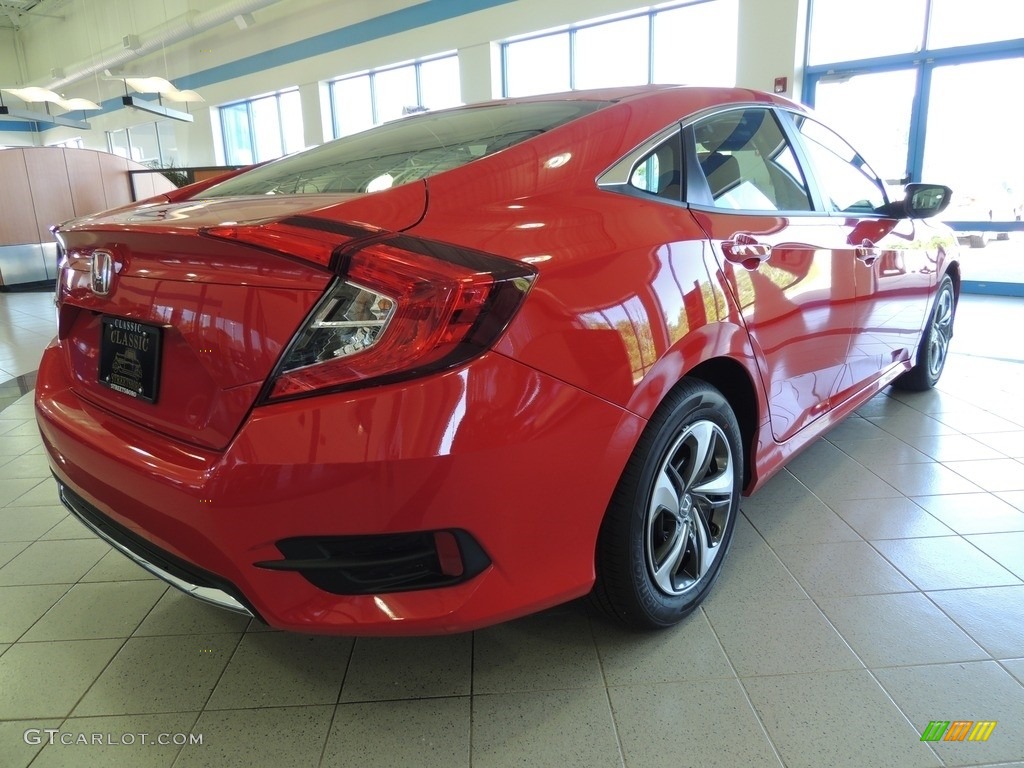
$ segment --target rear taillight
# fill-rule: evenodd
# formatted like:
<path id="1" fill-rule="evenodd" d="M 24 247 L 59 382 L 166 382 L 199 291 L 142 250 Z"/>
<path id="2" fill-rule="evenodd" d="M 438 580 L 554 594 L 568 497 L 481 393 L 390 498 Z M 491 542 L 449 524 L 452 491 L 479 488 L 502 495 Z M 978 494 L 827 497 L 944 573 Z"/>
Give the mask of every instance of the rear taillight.
<path id="1" fill-rule="evenodd" d="M 313 231 L 305 221 L 297 225 L 219 228 L 208 233 L 328 265 L 338 274 L 285 351 L 264 393 L 263 400 L 278 400 L 397 381 L 454 367 L 489 349 L 505 329 L 522 302 L 536 274 L 530 266 L 480 252 L 402 235 L 389 236 L 363 231 L 363 237 L 353 239 L 343 226 L 331 232 L 321 224 Z"/>

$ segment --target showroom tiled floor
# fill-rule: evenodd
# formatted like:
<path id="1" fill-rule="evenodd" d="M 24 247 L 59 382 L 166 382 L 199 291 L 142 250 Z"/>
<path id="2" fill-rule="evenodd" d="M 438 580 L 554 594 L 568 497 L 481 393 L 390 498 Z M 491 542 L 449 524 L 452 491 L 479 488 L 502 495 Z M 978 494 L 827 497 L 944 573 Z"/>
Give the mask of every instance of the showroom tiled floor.
<path id="1" fill-rule="evenodd" d="M 0 294 L 0 766 L 403 766 L 721 766 L 725 768 L 1024 765 L 1024 481 L 1024 299 L 964 298 L 953 355 L 939 390 L 914 396 L 886 391 L 802 455 L 745 504 L 723 577 L 704 607 L 673 631 L 635 635 L 612 627 L 578 603 L 469 635 L 420 639 L 351 639 L 285 635 L 191 601 L 153 579 L 87 532 L 58 506 L 32 417 L 30 389 L 40 349 L 52 331 L 51 294 Z M 986 743 L 922 743 L 919 736 L 930 720 L 998 720 Z M 133 745 L 94 745 L 26 744 L 47 727 L 64 734 L 136 739 Z M 141 734 L 202 734 L 203 746 L 140 746 Z"/>

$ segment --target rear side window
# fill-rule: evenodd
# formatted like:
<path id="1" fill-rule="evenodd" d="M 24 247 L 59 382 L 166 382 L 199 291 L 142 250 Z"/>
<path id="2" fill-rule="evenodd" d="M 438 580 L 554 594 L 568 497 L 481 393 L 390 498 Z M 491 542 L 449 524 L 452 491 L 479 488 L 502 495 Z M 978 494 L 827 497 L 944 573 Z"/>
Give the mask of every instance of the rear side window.
<path id="1" fill-rule="evenodd" d="M 811 119 L 801 115 L 794 115 L 794 121 L 804 140 L 803 144 L 814 167 L 814 175 L 825 196 L 835 211 L 847 213 L 874 213 L 883 207 L 886 201 L 881 180 L 854 149 L 849 144 L 830 129 Z"/>
<path id="2" fill-rule="evenodd" d="M 812 206 L 805 179 L 790 145 L 771 111 L 763 108 L 737 109 L 712 116 L 694 124 L 693 131 L 698 162 L 706 180 L 711 203 L 716 208 L 752 211 L 810 211 Z"/>
<path id="3" fill-rule="evenodd" d="M 630 177 L 629 185 L 648 194 L 679 202 L 681 196 L 682 178 L 682 169 L 679 132 L 676 132 L 671 138 L 661 144 L 642 159 L 635 167 Z"/>
<path id="4" fill-rule="evenodd" d="M 203 198 L 246 195 L 339 193 L 380 191 L 455 168 L 518 143 L 605 106 L 608 102 L 586 101 L 553 101 L 474 107 L 411 116 L 280 159 L 211 187 L 202 194 Z"/>

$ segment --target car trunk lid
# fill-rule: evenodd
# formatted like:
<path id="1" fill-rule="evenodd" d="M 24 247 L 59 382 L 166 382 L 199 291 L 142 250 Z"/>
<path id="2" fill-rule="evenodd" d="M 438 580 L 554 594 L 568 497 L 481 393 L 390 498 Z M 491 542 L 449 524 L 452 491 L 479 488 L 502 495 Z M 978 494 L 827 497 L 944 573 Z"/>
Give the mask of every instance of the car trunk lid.
<path id="1" fill-rule="evenodd" d="M 344 195 L 277 197 L 155 203 L 76 220 L 58 231 L 66 255 L 58 289 L 58 337 L 76 394 L 132 422 L 177 440 L 219 450 L 227 445 L 250 410 L 279 357 L 334 276 L 325 265 L 303 256 L 302 248 L 289 249 L 288 238 L 267 249 L 208 235 L 209 231 L 235 226 L 258 227 L 284 221 L 300 222 L 298 229 L 342 228 L 351 240 L 408 227 L 421 218 L 426 198 L 405 192 L 400 201 L 375 209 L 365 203 L 371 196 Z"/>

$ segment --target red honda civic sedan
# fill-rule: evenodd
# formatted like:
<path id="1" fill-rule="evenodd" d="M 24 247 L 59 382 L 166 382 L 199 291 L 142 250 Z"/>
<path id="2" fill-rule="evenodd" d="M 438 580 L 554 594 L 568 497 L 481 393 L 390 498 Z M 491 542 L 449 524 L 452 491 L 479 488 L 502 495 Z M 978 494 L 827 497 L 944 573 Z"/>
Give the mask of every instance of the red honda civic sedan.
<path id="1" fill-rule="evenodd" d="M 923 221 L 949 204 L 948 187 L 914 183 L 895 201 L 862 157 L 807 110 L 784 99 L 750 90 L 651 86 L 502 101 L 415 115 L 289 157 L 60 227 L 59 332 L 40 363 L 36 399 L 39 425 L 64 504 L 96 533 L 155 574 L 201 599 L 298 631 L 386 635 L 463 631 L 519 616 L 590 593 L 609 614 L 637 627 L 676 624 L 709 593 L 729 548 L 741 502 L 795 454 L 886 385 L 925 390 L 936 382 L 944 366 L 960 286 L 955 237 L 945 227 Z"/>

